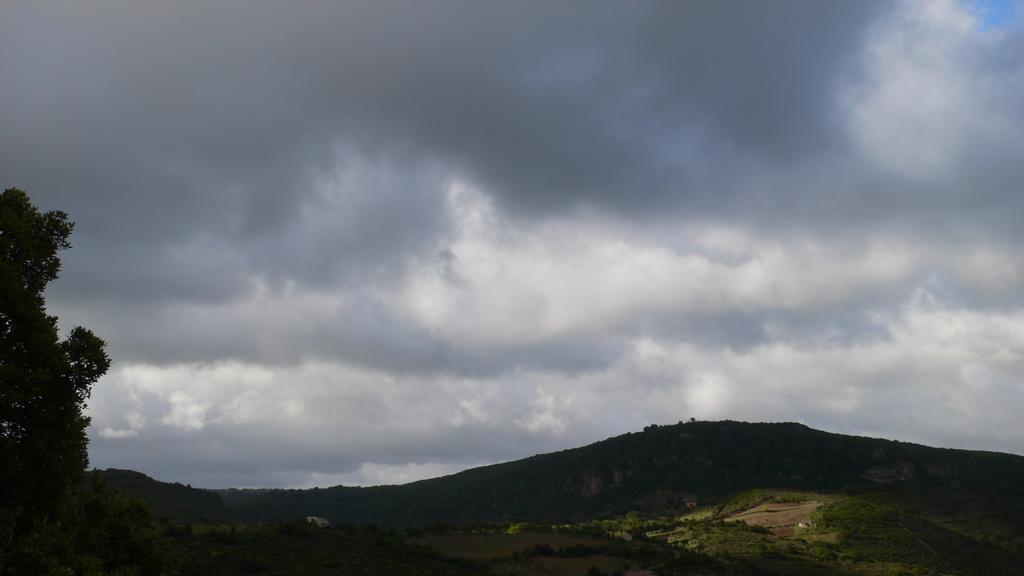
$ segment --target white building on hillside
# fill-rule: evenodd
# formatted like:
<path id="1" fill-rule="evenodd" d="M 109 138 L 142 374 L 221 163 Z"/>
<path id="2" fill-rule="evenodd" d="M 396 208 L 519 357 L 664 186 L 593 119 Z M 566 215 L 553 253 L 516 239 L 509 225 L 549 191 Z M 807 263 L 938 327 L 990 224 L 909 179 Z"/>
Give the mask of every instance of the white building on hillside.
<path id="1" fill-rule="evenodd" d="M 321 528 L 327 528 L 329 525 L 329 521 L 325 518 L 317 516 L 306 516 L 305 519 L 306 523 L 313 526 Z"/>

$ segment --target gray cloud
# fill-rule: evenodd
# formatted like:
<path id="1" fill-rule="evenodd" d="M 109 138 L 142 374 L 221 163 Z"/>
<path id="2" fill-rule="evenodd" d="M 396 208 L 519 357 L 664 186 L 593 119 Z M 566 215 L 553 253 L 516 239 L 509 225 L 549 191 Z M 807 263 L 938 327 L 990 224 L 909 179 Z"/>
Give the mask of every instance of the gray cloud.
<path id="1" fill-rule="evenodd" d="M 0 9 L 0 185 L 23 187 L 43 208 L 67 210 L 78 224 L 62 275 L 47 295 L 63 326 L 84 323 L 108 339 L 116 370 L 97 387 L 91 407 L 93 463 L 140 468 L 166 478 L 212 485 L 296 485 L 405 479 L 591 441 L 648 424 L 693 416 L 801 420 L 828 428 L 968 446 L 1024 450 L 1024 437 L 999 436 L 990 423 L 1007 422 L 1021 387 L 1013 377 L 1024 274 L 1020 243 L 1022 25 L 1021 18 L 982 26 L 973 3 L 933 2 L 646 2 L 640 3 L 314 2 L 138 3 L 6 2 Z M 938 424 L 959 417 L 958 434 Z"/>

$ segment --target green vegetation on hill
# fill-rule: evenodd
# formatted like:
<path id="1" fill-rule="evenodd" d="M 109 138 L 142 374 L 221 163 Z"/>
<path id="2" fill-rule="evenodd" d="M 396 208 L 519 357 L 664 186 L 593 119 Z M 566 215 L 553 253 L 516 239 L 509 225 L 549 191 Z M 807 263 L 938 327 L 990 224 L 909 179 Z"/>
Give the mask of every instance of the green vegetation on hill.
<path id="1" fill-rule="evenodd" d="M 108 469 L 100 472 L 109 484 L 141 499 L 147 504 L 156 518 L 176 524 L 208 524 L 229 522 L 235 520 L 221 498 L 216 492 L 194 488 L 177 483 L 166 483 L 155 480 L 144 474 L 130 470 Z"/>
<path id="2" fill-rule="evenodd" d="M 945 501 L 946 490 L 914 495 L 887 487 L 882 490 L 848 494 L 761 489 L 733 495 L 700 520 L 689 517 L 645 517 L 635 512 L 618 517 L 567 524 L 527 523 L 487 523 L 395 531 L 369 526 L 345 526 L 320 529 L 297 523 L 201 527 L 174 536 L 185 558 L 183 574 L 193 576 L 220 574 L 476 574 L 538 576 L 615 575 L 630 569 L 652 569 L 662 576 L 705 575 L 851 576 L 944 575 L 980 576 L 1017 574 L 1024 563 L 1024 546 L 1008 541 L 992 542 L 988 529 L 969 536 L 942 525 L 929 516 L 936 510 L 957 511 Z M 983 506 L 972 513 L 983 515 L 997 510 Z M 800 522 L 797 530 L 776 530 L 784 525 Z M 1005 527 L 1021 533 L 1022 520 Z"/>
<path id="3" fill-rule="evenodd" d="M 749 424 L 733 422 L 694 422 L 648 429 L 588 446 L 401 486 L 299 490 L 231 490 L 212 492 L 159 482 L 131 472 L 108 471 L 125 490 L 134 490 L 159 509 L 177 509 L 191 527 L 165 527 L 181 557 L 184 574 L 492 574 L 528 576 L 614 574 L 627 566 L 653 568 L 662 576 L 701 574 L 858 576 L 948 574 L 965 576 L 1018 573 L 1024 562 L 1024 458 L 1003 454 L 938 449 L 896 442 L 823 433 L 795 424 Z M 295 521 L 307 515 L 326 516 L 336 527 L 315 530 Z M 203 525 L 196 519 L 226 514 L 239 524 Z"/>
<path id="4" fill-rule="evenodd" d="M 985 540 L 971 538 L 916 515 L 908 514 L 896 506 L 862 497 L 844 499 L 824 508 L 819 517 L 824 528 L 838 530 L 840 537 L 837 552 L 841 558 L 859 563 L 882 562 L 902 563 L 940 573 L 971 574 L 985 575 L 1010 573 L 1011 567 L 1024 565 L 1024 550 L 1001 548 Z"/>
<path id="5" fill-rule="evenodd" d="M 449 476 L 402 485 L 365 488 L 339 487 L 314 490 L 219 490 L 228 508 L 242 520 L 268 522 L 284 520 L 300 515 L 320 515 L 335 522 L 374 523 L 387 526 L 415 526 L 439 522 L 509 521 L 513 520 L 569 522 L 619 515 L 634 509 L 648 513 L 683 513 L 689 500 L 704 503 L 717 501 L 725 495 L 754 488 L 837 491 L 881 485 L 952 488 L 1004 495 L 1024 495 L 1024 458 L 1006 454 L 932 448 L 908 443 L 828 433 L 791 423 L 757 424 L 726 421 L 656 426 L 583 447 L 470 470 Z"/>

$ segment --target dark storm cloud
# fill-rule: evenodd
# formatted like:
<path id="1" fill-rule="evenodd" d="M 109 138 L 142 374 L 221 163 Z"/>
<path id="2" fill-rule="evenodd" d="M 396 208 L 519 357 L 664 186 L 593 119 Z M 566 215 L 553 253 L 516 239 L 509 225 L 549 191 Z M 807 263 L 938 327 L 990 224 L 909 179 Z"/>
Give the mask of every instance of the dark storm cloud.
<path id="1" fill-rule="evenodd" d="M 674 2 L 7 2 L 0 5 L 0 167 L 4 186 L 21 186 L 42 208 L 66 210 L 78 224 L 61 278 L 47 295 L 63 327 L 85 324 L 107 338 L 116 368 L 93 395 L 93 460 L 103 465 L 135 465 L 169 478 L 223 485 L 303 484 L 324 477 L 366 482 L 524 455 L 689 416 L 800 419 L 856 432 L 880 431 L 955 443 L 934 415 L 965 410 L 964 441 L 1024 447 L 1024 440 L 999 438 L 996 426 L 1009 421 L 1019 363 L 996 350 L 1016 350 L 1024 265 L 1019 253 L 1024 109 L 1020 104 L 1021 19 L 984 24 L 959 2 L 735 2 Z M 902 383 L 891 392 L 876 388 L 885 380 Z M 984 422 L 966 412 L 992 408 Z M 913 399 L 940 398 L 918 410 Z"/>
<path id="2" fill-rule="evenodd" d="M 479 181 L 506 206 L 534 211 L 586 203 L 618 209 L 659 211 L 688 198 L 699 206 L 723 192 L 693 182 L 747 156 L 788 157 L 834 139 L 827 97 L 876 9 L 871 3 L 817 4 L 786 2 L 751 8 L 720 2 L 587 5 L 374 2 L 283 4 L 130 3 L 91 5 L 39 2 L 6 6 L 0 64 L 9 87 L 0 99 L 5 129 L 0 142 L 0 172 L 44 206 L 65 209 L 78 223 L 77 252 L 52 294 L 61 301 L 167 303 L 228 302 L 251 295 L 254 280 L 330 286 L 346 277 L 386 276 L 444 227 L 440 196 L 446 171 Z M 356 176 L 341 196 L 324 195 L 316 184 L 355 165 Z"/>
<path id="3" fill-rule="evenodd" d="M 833 5 L 783 2 L 751 7 L 723 2 L 586 5 L 441 3 L 308 3 L 300 7 L 272 3 L 56 5 L 42 1 L 5 8 L 3 74 L 15 88 L 4 93 L 6 172 L 85 218 L 158 238 L 181 233 L 183 226 L 228 233 L 256 233 L 290 218 L 309 188 L 308 170 L 330 166 L 333 142 L 349 142 L 370 155 L 410 150 L 415 157 L 440 157 L 488 183 L 512 206 L 563 206 L 580 200 L 617 205 L 649 204 L 670 195 L 702 193 L 685 187 L 690 162 L 728 162 L 719 153 L 789 156 L 832 139 L 829 96 L 876 9 L 868 2 Z M 112 214 L 124 211 L 136 217 L 127 221 Z"/>

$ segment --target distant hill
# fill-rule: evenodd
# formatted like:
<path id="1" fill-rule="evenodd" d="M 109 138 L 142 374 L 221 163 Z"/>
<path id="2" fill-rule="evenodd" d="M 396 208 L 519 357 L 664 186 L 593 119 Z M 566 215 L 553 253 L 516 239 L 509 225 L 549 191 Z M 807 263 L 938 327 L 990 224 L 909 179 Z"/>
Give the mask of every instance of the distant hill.
<path id="1" fill-rule="evenodd" d="M 729 494 L 753 488 L 777 488 L 820 491 L 861 490 L 887 485 L 916 486 L 992 494 L 1017 498 L 1024 497 L 1024 457 L 998 453 L 935 448 L 902 442 L 822 432 L 796 423 L 696 422 L 647 428 L 582 447 L 464 471 L 458 474 L 401 485 L 364 488 L 349 487 L 303 490 L 216 490 L 234 517 L 247 521 L 280 521 L 307 515 L 323 516 L 335 523 L 345 522 L 394 526 L 518 520 L 535 521 L 578 521 L 621 514 L 631 510 L 662 513 L 681 512 L 694 503 L 713 502 Z"/>
<path id="2" fill-rule="evenodd" d="M 165 519 L 175 524 L 228 522 L 236 519 L 226 506 L 220 495 L 212 491 L 194 488 L 178 483 L 160 482 L 144 474 L 130 470 L 109 469 L 99 471 L 109 484 L 141 499 L 147 504 L 157 519 Z"/>
<path id="3" fill-rule="evenodd" d="M 556 573 L 577 574 L 595 564 L 617 568 L 627 561 L 668 576 L 699 574 L 788 574 L 835 576 L 894 574 L 941 574 L 975 576 L 1019 573 L 1024 561 L 1024 457 L 997 453 L 934 448 L 908 443 L 828 433 L 791 423 L 757 424 L 724 421 L 655 426 L 582 447 L 397 486 L 295 490 L 205 490 L 160 482 L 134 471 L 106 470 L 108 482 L 146 500 L 157 515 L 178 524 L 207 524 L 190 528 L 164 527 L 182 558 L 182 576 L 241 574 L 520 574 L 527 576 Z M 602 544 L 566 551 L 553 545 L 506 549 L 516 541 L 542 543 L 559 534 L 596 538 Z M 306 515 L 324 516 L 334 524 L 330 529 L 313 528 L 300 519 Z M 404 534 L 379 527 L 429 527 Z M 509 521 L 534 522 L 510 527 Z"/>

